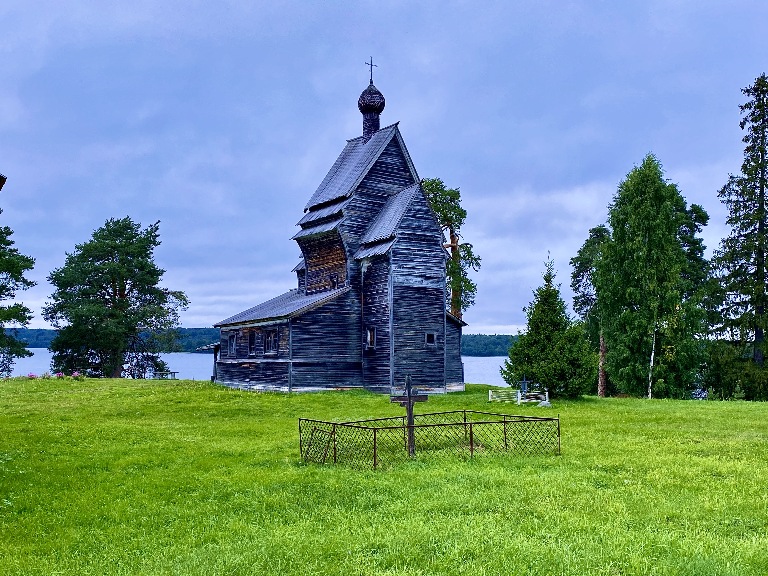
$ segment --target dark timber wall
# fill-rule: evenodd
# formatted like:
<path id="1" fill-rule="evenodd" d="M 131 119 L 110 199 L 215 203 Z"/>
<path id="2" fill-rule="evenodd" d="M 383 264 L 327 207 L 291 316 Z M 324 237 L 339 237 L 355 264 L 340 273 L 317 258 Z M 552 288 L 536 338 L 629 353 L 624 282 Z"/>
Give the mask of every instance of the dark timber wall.
<path id="1" fill-rule="evenodd" d="M 410 374 L 414 385 L 435 390 L 445 390 L 446 377 L 445 370 L 446 339 L 445 328 L 445 252 L 442 246 L 442 233 L 424 195 L 418 194 L 413 200 L 400 223 L 397 240 L 392 249 L 392 288 L 394 359 L 394 375 L 395 386 L 402 386 L 406 375 Z M 428 342 L 428 333 L 435 339 L 433 344 Z"/>
<path id="2" fill-rule="evenodd" d="M 362 321 L 363 329 L 373 328 L 375 332 L 375 342 L 373 347 L 369 347 L 363 351 L 363 374 L 366 387 L 379 389 L 383 391 L 388 390 L 391 385 L 390 370 L 390 318 L 389 295 L 389 256 L 385 255 L 372 258 L 365 269 L 363 285 L 363 317 Z"/>
<path id="3" fill-rule="evenodd" d="M 462 329 L 461 325 L 449 318 L 446 323 L 446 384 L 455 384 L 464 383 L 463 363 L 461 359 L 461 341 Z"/>
<path id="4" fill-rule="evenodd" d="M 334 300 L 291 320 L 291 338 L 293 367 L 292 386 L 296 387 L 363 386 L 361 361 L 362 347 L 362 334 L 360 326 L 360 305 L 359 296 L 350 290 Z"/>
<path id="5" fill-rule="evenodd" d="M 289 371 L 287 361 L 290 355 L 289 344 L 289 325 L 286 321 L 280 324 L 257 327 L 229 328 L 221 330 L 221 349 L 220 356 L 217 366 L 217 380 L 224 382 L 256 382 L 269 386 L 289 386 Z M 274 332 L 277 337 L 277 352 L 265 352 L 266 332 Z M 233 356 L 229 349 L 229 336 L 235 336 L 236 352 Z M 250 342 L 254 342 L 254 349 L 250 349 Z M 252 341 L 250 334 L 255 335 Z"/>

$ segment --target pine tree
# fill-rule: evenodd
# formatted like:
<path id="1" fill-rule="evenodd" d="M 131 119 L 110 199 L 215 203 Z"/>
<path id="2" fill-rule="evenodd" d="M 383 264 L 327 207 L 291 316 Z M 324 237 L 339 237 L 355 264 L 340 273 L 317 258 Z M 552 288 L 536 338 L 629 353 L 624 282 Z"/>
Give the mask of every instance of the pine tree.
<path id="1" fill-rule="evenodd" d="M 59 332 L 51 344 L 54 369 L 65 371 L 80 371 L 92 376 L 119 377 L 126 373 L 134 377 L 145 377 L 147 371 L 168 370 L 159 356 L 159 350 L 168 347 L 162 340 L 168 331 L 178 325 L 178 311 L 186 308 L 188 301 L 184 292 L 169 290 L 158 286 L 164 272 L 154 263 L 153 251 L 159 244 L 159 222 L 142 230 L 139 224 L 127 217 L 122 219 L 110 219 L 94 233 L 89 241 L 76 246 L 75 251 L 67 256 L 64 266 L 51 272 L 48 278 L 55 289 L 50 302 L 44 308 L 43 315 Z"/>
<path id="2" fill-rule="evenodd" d="M 30 309 L 20 303 L 12 302 L 15 298 L 17 292 L 31 287 L 36 284 L 23 275 L 34 267 L 34 259 L 20 253 L 14 246 L 14 242 L 11 238 L 13 231 L 7 226 L 1 226 L 0 231 L 0 302 L 10 301 L 12 303 L 0 305 L 0 375 L 10 376 L 16 359 L 33 355 L 26 348 L 25 344 L 17 339 L 12 330 L 5 330 L 8 324 L 24 327 L 32 317 Z M 2 183 L 6 180 L 2 176 Z"/>
<path id="3" fill-rule="evenodd" d="M 446 270 L 448 289 L 447 299 L 449 309 L 454 316 L 461 319 L 464 312 L 473 304 L 477 290 L 477 285 L 469 276 L 469 270 L 479 271 L 481 263 L 481 258 L 474 254 L 473 245 L 466 242 L 461 242 L 461 228 L 466 220 L 467 212 L 461 205 L 461 197 L 459 188 L 447 188 L 442 180 L 438 178 L 428 178 L 422 180 L 421 184 L 427 198 L 438 219 L 439 224 L 448 237 L 448 241 L 444 246 L 449 249 L 450 256 L 447 261 Z"/>
<path id="4" fill-rule="evenodd" d="M 746 144 L 740 174 L 731 176 L 718 195 L 729 211 L 727 222 L 732 229 L 714 258 L 724 295 L 721 311 L 723 321 L 719 327 L 721 335 L 742 347 L 748 344 L 753 364 L 762 368 L 764 361 L 765 332 L 768 321 L 766 316 L 767 294 L 766 256 L 768 251 L 768 213 L 766 209 L 766 180 L 768 176 L 768 79 L 764 73 L 742 92 L 749 100 L 740 107 L 742 118 L 739 125 L 746 133 L 742 140 Z M 749 397 L 768 399 L 768 390 L 763 387 L 748 393 Z"/>

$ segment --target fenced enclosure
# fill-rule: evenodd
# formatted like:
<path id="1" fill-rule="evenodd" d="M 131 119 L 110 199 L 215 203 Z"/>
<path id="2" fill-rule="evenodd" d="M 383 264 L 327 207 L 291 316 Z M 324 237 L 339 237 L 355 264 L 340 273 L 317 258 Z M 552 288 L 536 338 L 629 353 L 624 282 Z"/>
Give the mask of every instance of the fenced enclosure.
<path id="1" fill-rule="evenodd" d="M 466 410 L 444 412 L 415 414 L 413 427 L 414 451 L 416 456 L 456 458 L 471 458 L 485 454 L 560 455 L 560 418 L 513 415 Z M 300 454 L 305 462 L 321 463 L 338 463 L 363 468 L 375 468 L 386 467 L 408 459 L 408 426 L 405 416 L 345 422 L 330 422 L 303 418 L 299 419 Z"/>

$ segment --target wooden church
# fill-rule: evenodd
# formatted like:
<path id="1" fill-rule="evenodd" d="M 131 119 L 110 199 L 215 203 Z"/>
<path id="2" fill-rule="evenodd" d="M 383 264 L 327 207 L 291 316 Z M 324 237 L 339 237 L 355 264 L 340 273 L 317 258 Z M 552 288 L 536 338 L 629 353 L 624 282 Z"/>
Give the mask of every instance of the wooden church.
<path id="1" fill-rule="evenodd" d="M 460 353 L 463 322 L 446 311 L 446 255 L 442 231 L 421 187 L 420 181 L 397 124 L 380 128 L 380 117 L 386 101 L 372 80 L 359 97 L 358 107 L 363 116 L 363 135 L 349 141 L 304 208 L 304 214 L 297 224 L 301 229 L 293 236 L 303 256 L 293 271 L 297 277 L 296 288 L 215 324 L 220 330 L 220 354 L 215 361 L 215 380 L 223 385 L 256 390 L 305 391 L 332 388 L 360 388 L 389 393 L 393 387 L 402 387 L 408 375 L 415 387 L 434 393 L 463 389 L 463 366 Z"/>

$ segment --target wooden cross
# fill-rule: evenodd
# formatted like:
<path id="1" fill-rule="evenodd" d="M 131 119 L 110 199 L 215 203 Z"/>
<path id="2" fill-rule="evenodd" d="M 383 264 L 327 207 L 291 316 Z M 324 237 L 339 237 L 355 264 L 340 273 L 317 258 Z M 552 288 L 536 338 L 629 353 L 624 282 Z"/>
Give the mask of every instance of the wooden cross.
<path id="1" fill-rule="evenodd" d="M 370 67 L 370 83 L 373 84 L 372 75 L 372 68 L 374 67 L 378 67 L 377 65 L 373 64 L 372 57 L 371 55 L 370 60 L 370 62 L 366 62 L 365 64 Z"/>
<path id="2" fill-rule="evenodd" d="M 406 375 L 405 395 L 391 396 L 390 401 L 394 403 L 398 403 L 402 406 L 406 408 L 407 416 L 407 423 L 408 433 L 407 442 L 408 454 L 412 457 L 415 452 L 414 420 L 413 407 L 414 403 L 419 402 L 424 402 L 428 400 L 428 394 L 419 394 L 417 390 L 412 389 L 411 379 L 410 375 Z"/>

